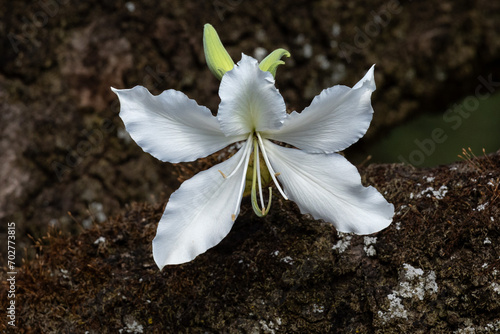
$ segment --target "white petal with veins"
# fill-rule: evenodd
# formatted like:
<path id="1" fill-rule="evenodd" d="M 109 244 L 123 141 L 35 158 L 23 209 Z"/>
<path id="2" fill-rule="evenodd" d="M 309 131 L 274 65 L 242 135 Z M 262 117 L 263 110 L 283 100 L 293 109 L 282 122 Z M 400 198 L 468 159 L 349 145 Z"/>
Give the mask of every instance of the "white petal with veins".
<path id="1" fill-rule="evenodd" d="M 160 160 L 174 163 L 192 161 L 211 154 L 236 141 L 244 139 L 246 137 L 226 137 L 221 131 L 217 120 L 206 107 L 199 106 L 194 100 L 190 99 L 183 93 L 173 90 L 167 90 L 157 96 L 152 95 L 145 87 L 137 86 L 131 89 L 111 89 L 118 95 L 121 105 L 120 115 L 130 135 L 142 149 Z"/>
<path id="2" fill-rule="evenodd" d="M 284 148 L 264 139 L 264 145 L 274 170 L 279 173 L 278 179 L 283 186 L 285 192 L 290 199 L 296 202 L 302 213 L 311 213 L 315 219 L 322 219 L 333 224 L 339 232 L 353 232 L 359 234 L 370 234 L 382 230 L 391 223 L 394 212 L 394 206 L 387 202 L 384 198 L 375 188 L 362 186 L 360 176 L 355 166 L 349 163 L 345 158 L 338 154 L 309 154 L 297 149 Z"/>
<path id="3" fill-rule="evenodd" d="M 278 140 L 295 146 L 310 153 L 332 153 L 340 151 L 348 147 L 360 139 L 366 132 L 372 119 L 373 110 L 370 99 L 375 87 L 372 67 L 362 79 L 352 89 L 346 86 L 338 85 L 324 90 L 314 98 L 310 106 L 304 109 L 301 113 L 293 112 L 287 116 L 282 127 L 278 130 L 271 130 L 264 135 L 268 138 Z"/>
<path id="4" fill-rule="evenodd" d="M 153 241 L 153 258 L 160 269 L 166 265 L 184 263 L 192 260 L 197 256 L 220 242 L 229 232 L 239 212 L 239 207 L 243 192 L 246 173 L 248 163 L 239 164 L 241 159 L 248 159 L 245 155 L 249 155 L 252 150 L 246 150 L 248 141 L 233 157 L 205 171 L 199 173 L 190 179 L 184 182 L 178 190 L 172 194 L 162 217 L 159 223 L 156 236 Z M 224 178 L 218 170 L 228 175 L 239 165 L 238 169 L 230 178 Z"/>
<path id="5" fill-rule="evenodd" d="M 222 131 L 227 135 L 243 135 L 255 131 L 273 130 L 281 127 L 283 121 L 286 116 L 286 107 L 283 99 L 279 92 L 274 85 L 274 79 L 271 73 L 261 71 L 256 60 L 243 54 L 242 59 L 233 70 L 226 72 L 222 78 L 219 93 L 221 100 L 217 117 L 220 123 Z"/>

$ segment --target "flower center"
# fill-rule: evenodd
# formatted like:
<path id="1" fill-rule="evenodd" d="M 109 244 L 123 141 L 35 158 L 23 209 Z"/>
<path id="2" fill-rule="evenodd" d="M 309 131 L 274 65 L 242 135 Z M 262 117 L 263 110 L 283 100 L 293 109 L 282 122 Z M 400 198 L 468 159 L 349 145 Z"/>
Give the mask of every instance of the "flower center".
<path id="1" fill-rule="evenodd" d="M 267 215 L 271 207 L 272 195 L 272 187 L 268 187 L 269 195 L 267 206 L 265 204 L 262 187 L 262 173 L 260 161 L 262 156 L 269 175 L 284 199 L 288 200 L 288 197 L 284 193 L 276 177 L 281 174 L 275 172 L 270 163 L 265 149 L 263 140 L 261 136 L 258 132 L 253 132 L 248 137 L 243 148 L 243 154 L 239 162 L 230 174 L 226 176 L 223 172 L 218 170 L 225 179 L 231 178 L 243 166 L 244 170 L 242 176 L 240 190 L 239 194 L 243 194 L 247 178 L 247 172 L 250 162 L 251 153 L 254 153 L 252 165 L 253 169 L 251 179 L 251 197 L 252 207 L 256 215 L 260 217 Z M 240 203 L 238 203 L 232 215 L 233 222 L 236 218 L 236 215 L 238 211 Z M 257 198 L 257 189 L 258 187 L 259 201 Z"/>
<path id="2" fill-rule="evenodd" d="M 255 136 L 253 137 L 254 157 L 253 169 L 252 186 L 251 197 L 252 207 L 257 216 L 261 217 L 266 216 L 270 209 L 272 197 L 272 187 L 268 187 L 269 193 L 269 200 L 266 208 L 264 204 L 262 185 L 262 181 L 260 163 L 259 147 L 262 152 L 262 156 L 265 162 L 267 170 L 278 190 L 285 199 L 288 199 L 276 178 L 280 173 L 276 173 L 269 161 L 261 135 L 257 132 L 255 132 Z M 257 201 L 256 182 L 258 184 L 260 203 L 260 207 Z"/>

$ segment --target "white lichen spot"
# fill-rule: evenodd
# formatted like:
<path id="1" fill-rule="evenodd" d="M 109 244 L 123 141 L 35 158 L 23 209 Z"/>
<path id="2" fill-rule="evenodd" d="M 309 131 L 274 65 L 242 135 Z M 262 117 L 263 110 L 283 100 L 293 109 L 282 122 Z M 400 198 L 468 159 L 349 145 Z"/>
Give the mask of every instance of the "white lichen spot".
<path id="1" fill-rule="evenodd" d="M 436 276 L 434 271 L 430 271 L 428 275 L 424 275 L 424 271 L 420 268 L 416 268 L 407 263 L 403 264 L 404 270 L 405 269 L 403 279 L 400 283 L 399 295 L 403 297 L 408 298 L 416 297 L 420 300 L 423 300 L 426 294 L 433 294 L 438 292 L 438 288 L 436 281 L 435 282 Z"/>
<path id="2" fill-rule="evenodd" d="M 317 304 L 313 304 L 313 313 L 323 313 L 324 311 L 324 306 L 319 305 L 319 307 Z"/>
<path id="3" fill-rule="evenodd" d="M 409 264 L 404 263 L 403 266 L 405 271 L 404 274 L 405 278 L 409 280 L 412 280 L 421 276 L 425 273 L 424 272 L 422 269 L 413 267 Z"/>
<path id="4" fill-rule="evenodd" d="M 433 182 L 435 179 L 435 177 L 431 176 L 433 177 L 424 177 L 424 179 L 428 182 Z"/>
<path id="5" fill-rule="evenodd" d="M 368 257 L 369 256 L 374 256 L 376 255 L 376 251 L 373 245 L 376 243 L 377 239 L 377 237 L 364 237 L 364 241 L 365 247 L 364 245 L 364 250 Z"/>
<path id="6" fill-rule="evenodd" d="M 487 262 L 486 264 L 485 262 L 482 266 L 482 268 L 487 268 L 488 266 Z"/>
<path id="7" fill-rule="evenodd" d="M 272 321 L 267 322 L 263 320 L 260 320 L 259 323 L 261 326 L 261 330 L 265 333 L 271 334 L 275 334 L 278 329 L 279 331 L 279 325 L 281 324 L 281 319 L 277 318 L 280 320 L 279 324 L 278 321 L 276 324 Z"/>
<path id="8" fill-rule="evenodd" d="M 485 202 L 485 203 L 478 205 L 476 209 L 472 209 L 475 211 L 483 211 L 485 208 L 489 203 L 490 202 Z"/>
<path id="9" fill-rule="evenodd" d="M 448 190 L 447 186 L 443 185 L 437 190 L 433 190 L 435 189 L 432 187 L 428 187 L 417 195 L 416 198 L 420 198 L 425 195 L 427 197 L 432 198 L 430 197 L 434 197 L 437 199 L 443 199 L 448 191 Z"/>
<path id="10" fill-rule="evenodd" d="M 392 319 L 400 318 L 407 319 L 407 312 L 404 307 L 401 303 L 401 298 L 400 298 L 395 294 L 390 294 L 386 297 L 388 298 L 390 302 L 389 304 L 389 308 L 387 312 L 378 311 L 378 315 L 382 320 L 384 324 Z"/>
<path id="11" fill-rule="evenodd" d="M 282 258 L 280 261 L 291 265 L 294 263 L 293 259 L 289 256 L 285 256 L 287 257 Z"/>
<path id="12" fill-rule="evenodd" d="M 500 284 L 493 282 L 492 282 L 490 286 L 491 286 L 492 290 L 497 293 L 500 294 Z"/>
<path id="13" fill-rule="evenodd" d="M 99 245 L 97 244 L 105 243 L 106 239 L 105 238 L 101 236 L 102 237 L 100 237 L 94 241 L 94 244 Z"/>
<path id="14" fill-rule="evenodd" d="M 68 273 L 69 273 L 68 270 L 62 269 L 61 267 L 60 271 L 63 275 L 63 278 L 67 279 L 69 278 Z"/>
<path id="15" fill-rule="evenodd" d="M 413 299 L 423 300 L 426 295 L 431 295 L 437 293 L 438 289 L 438 286 L 436 282 L 436 275 L 434 271 L 431 271 L 426 275 L 422 269 L 414 267 L 407 263 L 403 264 L 404 269 L 401 272 L 401 280 L 396 289 L 391 292 L 387 297 L 390 302 L 389 304 L 389 308 L 386 312 L 380 311 L 377 313 L 384 323 L 395 318 L 407 318 L 407 314 L 402 303 L 402 298 L 408 299 L 408 303 L 412 303 Z"/>
<path id="16" fill-rule="evenodd" d="M 271 255 L 276 257 L 277 256 L 278 256 L 280 252 L 278 251 L 280 250 L 277 250 L 273 252 L 272 251 Z"/>
<path id="17" fill-rule="evenodd" d="M 494 221 L 494 219 L 491 215 L 490 219 L 493 223 Z"/>
<path id="18" fill-rule="evenodd" d="M 407 205 L 401 205 L 398 211 L 398 212 L 395 213 L 395 215 L 400 215 L 403 211 L 406 207 L 407 209 Z M 412 193 L 411 195 L 413 195 Z"/>
<path id="19" fill-rule="evenodd" d="M 485 326 L 474 326 L 471 319 L 466 319 L 465 323 L 466 327 L 462 328 L 459 329 L 453 332 L 453 334 L 470 334 L 489 333 L 500 332 L 500 320 L 496 320 L 495 322 L 486 324 Z"/>
<path id="20" fill-rule="evenodd" d="M 352 236 L 345 233 L 338 232 L 338 235 L 342 237 L 332 248 L 332 250 L 337 250 L 339 254 L 345 252 L 350 245 L 352 237 Z"/>
<path id="21" fill-rule="evenodd" d="M 398 230 L 398 232 L 401 228 L 401 222 L 396 222 L 395 225 L 396 230 Z"/>
<path id="22" fill-rule="evenodd" d="M 444 185 L 437 190 L 439 191 L 433 191 L 433 195 L 438 199 L 443 199 L 448 191 L 448 188 Z"/>
<path id="23" fill-rule="evenodd" d="M 483 244 L 491 244 L 492 243 L 490 239 L 487 237 L 486 237 L 483 242 Z"/>
<path id="24" fill-rule="evenodd" d="M 143 333 L 143 326 L 133 319 L 132 320 L 128 319 L 124 320 L 126 327 L 122 329 L 119 330 L 119 333 L 132 333 L 134 334 Z"/>

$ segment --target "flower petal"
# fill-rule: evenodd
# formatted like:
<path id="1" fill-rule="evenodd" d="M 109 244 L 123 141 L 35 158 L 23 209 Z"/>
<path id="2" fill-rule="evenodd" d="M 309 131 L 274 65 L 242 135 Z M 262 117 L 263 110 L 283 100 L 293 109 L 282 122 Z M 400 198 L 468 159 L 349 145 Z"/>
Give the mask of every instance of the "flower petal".
<path id="1" fill-rule="evenodd" d="M 173 90 L 167 90 L 157 96 L 152 95 L 145 87 L 137 86 L 131 89 L 111 89 L 118 95 L 121 106 L 120 116 L 124 123 L 127 130 L 136 143 L 144 150 L 160 160 L 174 163 L 195 160 L 213 153 L 236 141 L 244 139 L 244 137 L 226 137 L 221 131 L 217 120 L 206 107 L 199 106 L 194 100 L 190 99 L 183 93 Z"/>
<path id="2" fill-rule="evenodd" d="M 239 212 L 239 206 L 241 202 L 249 156 L 251 152 L 251 139 L 231 158 L 219 164 L 199 173 L 192 178 L 184 182 L 178 190 L 172 194 L 161 219 L 159 223 L 156 236 L 153 241 L 153 256 L 156 263 L 161 270 L 165 265 L 184 263 L 190 261 L 200 254 L 219 243 L 229 232 Z M 223 178 L 221 171 L 228 175 L 238 166 L 238 170 L 231 177 Z M 246 159 L 243 163 L 239 164 L 242 159 Z"/>
<path id="3" fill-rule="evenodd" d="M 356 168 L 339 154 L 309 154 L 297 149 L 284 148 L 265 140 L 264 144 L 270 161 L 275 171 L 279 173 L 278 179 L 283 186 L 285 192 L 290 199 L 296 202 L 302 213 L 311 213 L 315 219 L 322 219 L 333 224 L 339 232 L 353 232 L 359 234 L 370 234 L 383 229 L 391 223 L 394 212 L 394 206 L 387 202 L 384 198 L 375 188 L 362 186 L 360 176 Z"/>
<path id="4" fill-rule="evenodd" d="M 253 58 L 243 54 L 241 60 L 233 70 L 226 72 L 222 78 L 219 93 L 221 100 L 217 117 L 220 123 L 221 129 L 226 135 L 242 135 L 247 134 L 253 131 L 262 131 L 278 129 L 281 125 L 286 116 L 286 107 L 283 98 L 274 85 L 275 82 L 272 73 L 262 71 L 259 67 L 257 61 Z"/>
<path id="5" fill-rule="evenodd" d="M 278 130 L 264 134 L 265 137 L 288 143 L 308 152 L 313 153 L 332 153 L 340 151 L 348 147 L 357 141 L 366 133 L 372 118 L 373 111 L 370 98 L 375 86 L 372 67 L 363 78 L 352 88 L 339 85 L 323 90 L 320 94 L 314 98 L 310 106 L 305 109 L 301 113 L 293 112 L 286 118 L 282 127 Z"/>

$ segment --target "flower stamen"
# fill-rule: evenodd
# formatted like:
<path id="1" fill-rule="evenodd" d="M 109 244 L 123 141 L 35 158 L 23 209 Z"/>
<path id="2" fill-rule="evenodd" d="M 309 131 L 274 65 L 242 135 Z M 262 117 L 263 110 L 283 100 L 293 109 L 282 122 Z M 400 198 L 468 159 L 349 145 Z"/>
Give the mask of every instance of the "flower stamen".
<path id="1" fill-rule="evenodd" d="M 254 156 L 253 171 L 252 182 L 251 197 L 252 207 L 255 213 L 258 217 L 262 217 L 268 214 L 270 210 L 272 199 L 272 189 L 273 188 L 269 187 L 269 199 L 267 207 L 265 207 L 263 197 L 262 184 L 260 171 L 260 167 L 259 146 L 256 139 L 254 139 Z M 256 189 L 256 184 L 258 180 L 259 193 L 260 197 L 261 207 L 258 206 L 257 200 Z"/>
<path id="2" fill-rule="evenodd" d="M 257 131 L 256 133 L 257 137 L 259 141 L 259 144 L 261 148 L 263 157 L 265 162 L 273 181 L 275 184 L 278 190 L 285 200 L 288 200 L 288 198 L 284 193 L 276 178 L 281 173 L 276 173 L 272 167 L 270 163 L 267 155 L 265 149 L 263 141 L 259 133 Z"/>
<path id="3" fill-rule="evenodd" d="M 250 134 L 245 143 L 244 151 L 243 156 L 240 160 L 237 165 L 229 175 L 224 178 L 229 178 L 233 176 L 238 170 L 246 159 L 247 155 L 249 156 L 250 152 L 252 148 L 251 142 L 253 135 L 254 134 Z M 248 165 L 248 161 L 244 164 Z M 223 176 L 226 174 L 222 174 Z"/>
<path id="4" fill-rule="evenodd" d="M 262 191 L 262 184 L 261 175 L 260 164 L 259 147 L 256 139 L 254 137 L 254 172 L 256 169 L 257 173 L 257 177 L 259 192 L 261 204 L 261 207 L 264 208 L 264 203 Z M 255 176 L 254 174 L 254 178 L 255 180 Z"/>
<path id="5" fill-rule="evenodd" d="M 248 166 L 252 148 L 250 141 L 251 140 L 253 135 L 251 134 L 248 139 L 246 143 L 245 151 L 242 158 L 235 169 L 228 177 L 228 178 L 232 176 L 238 169 L 241 165 L 243 161 L 244 163 L 244 169 L 242 175 L 242 179 L 240 183 L 240 190 L 239 188 L 238 195 L 240 199 L 245 189 L 245 183 Z M 232 217 L 232 218 L 234 222 L 239 212 L 240 204 L 240 202 L 237 202 L 236 206 L 233 212 Z"/>

